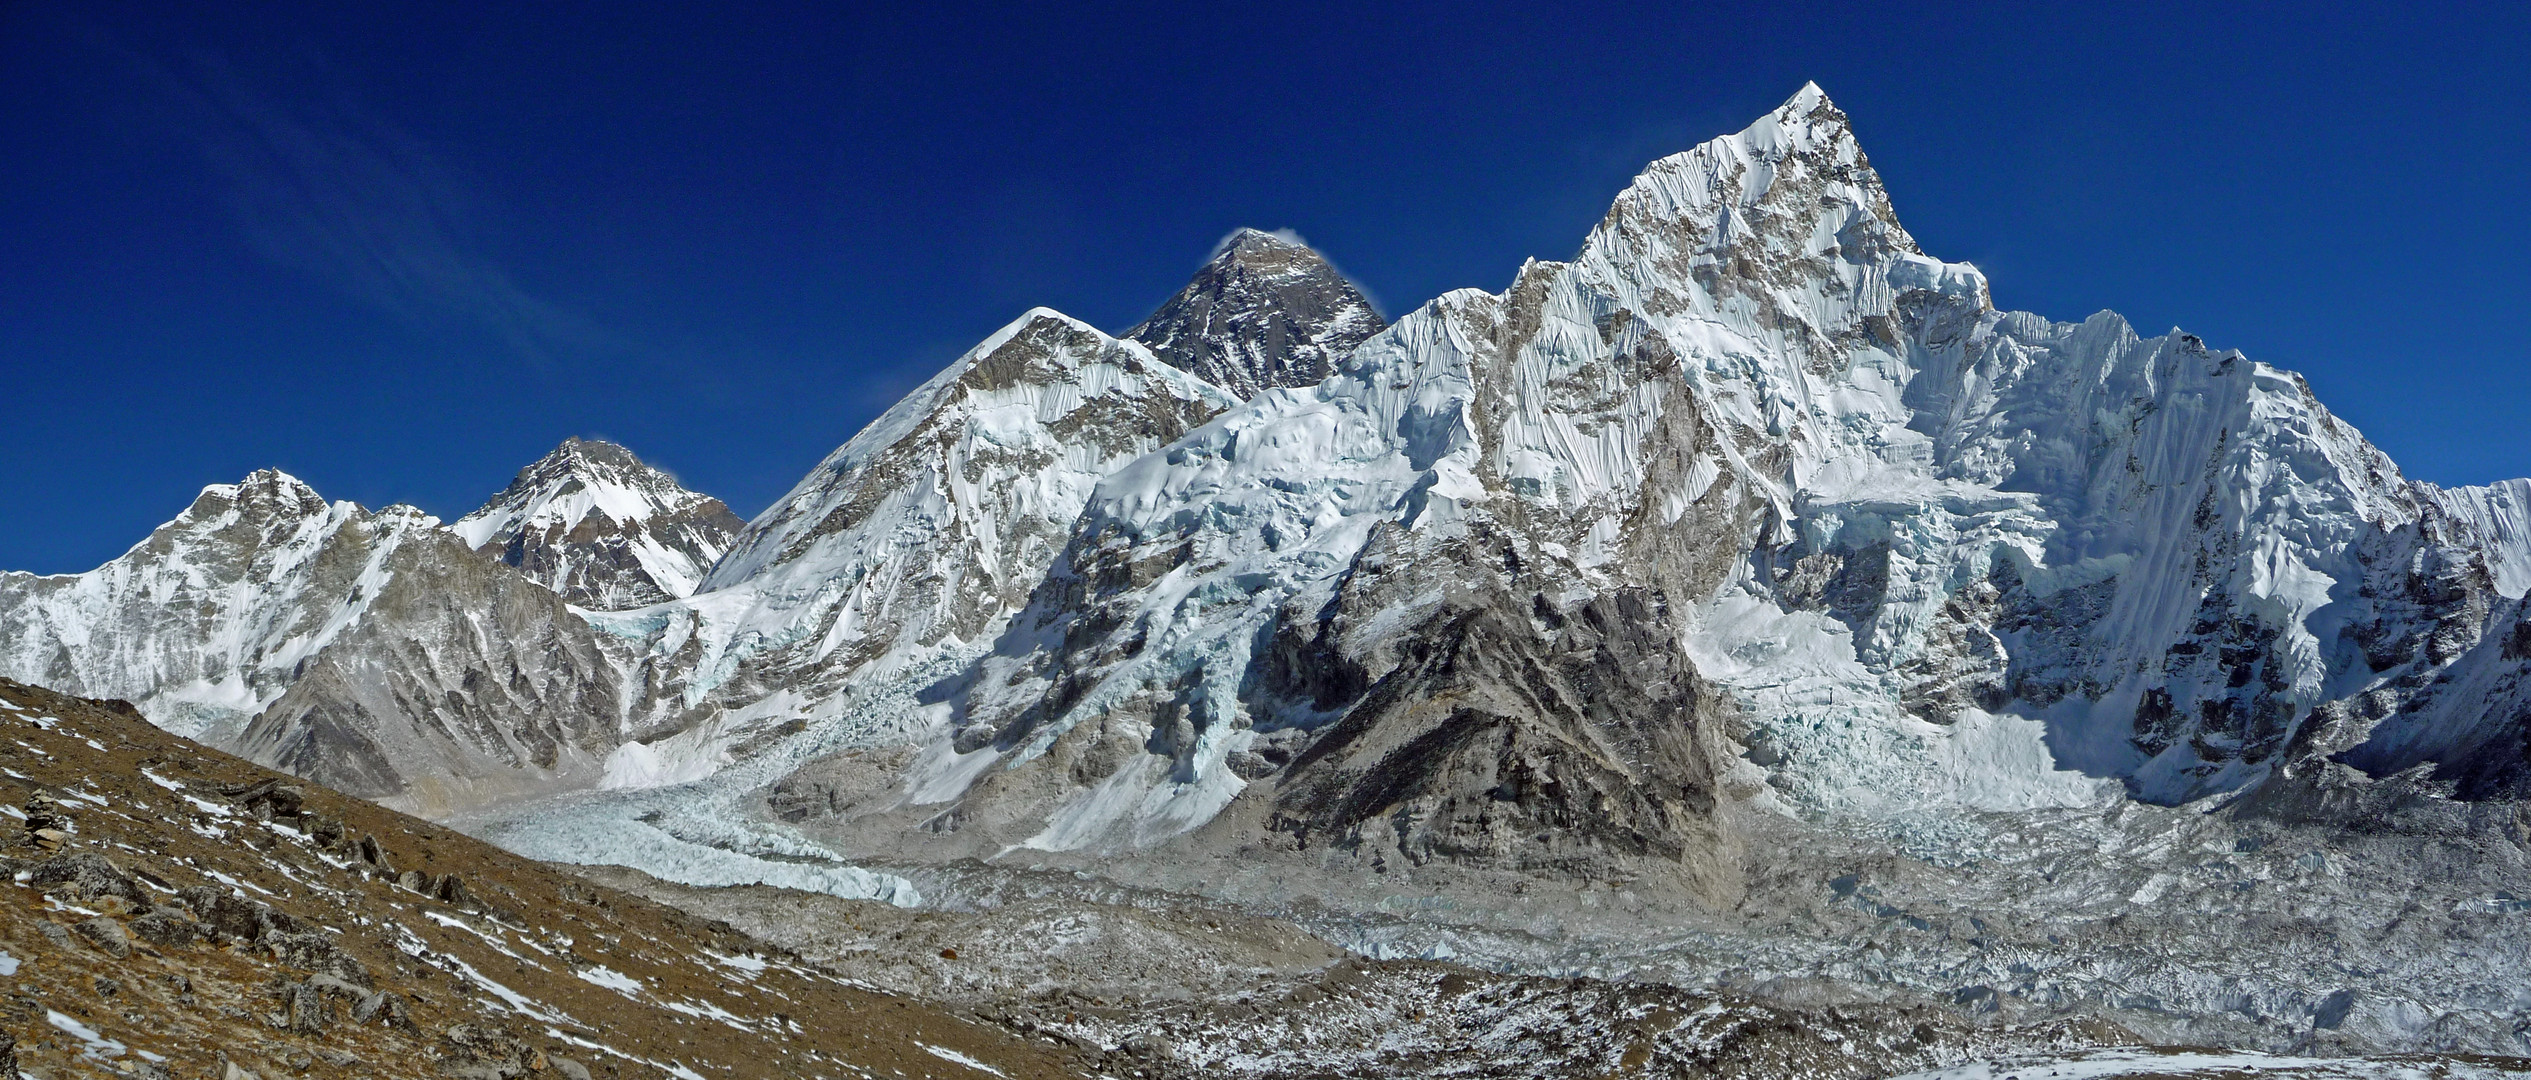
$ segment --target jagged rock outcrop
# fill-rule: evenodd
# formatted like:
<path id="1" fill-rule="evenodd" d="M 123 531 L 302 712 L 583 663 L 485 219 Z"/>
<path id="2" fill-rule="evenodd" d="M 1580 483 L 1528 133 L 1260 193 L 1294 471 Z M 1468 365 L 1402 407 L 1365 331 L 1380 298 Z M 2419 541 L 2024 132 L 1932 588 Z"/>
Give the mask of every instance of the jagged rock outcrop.
<path id="1" fill-rule="evenodd" d="M 1191 282 L 1149 318 L 1122 336 L 1148 346 L 1158 358 L 1247 400 L 1273 388 L 1306 388 L 1323 381 L 1347 353 L 1386 324 L 1364 295 L 1317 252 L 1287 235 L 1242 228 L 1227 237 Z"/>
<path id="2" fill-rule="evenodd" d="M 1230 767 L 1283 772 L 1273 794 L 1273 826 L 1307 845 L 1337 845 L 1379 859 L 1394 854 L 1415 863 L 1443 860 L 1588 881 L 1632 875 L 1648 864 L 1682 866 L 1701 892 L 1720 900 L 1737 889 L 1738 844 L 1716 812 L 1725 802 L 1729 710 L 1700 679 L 1681 648 L 1666 597 L 1644 589 L 1624 589 L 1565 610 L 1537 595 L 1525 606 L 1498 595 L 1489 603 L 1448 605 L 1402 636 L 1403 660 L 1297 754 L 1267 741 Z"/>
<path id="3" fill-rule="evenodd" d="M 483 507 L 447 527 L 473 548 L 515 567 L 575 605 L 602 610 L 631 609 L 691 594 L 745 524 L 719 500 L 684 489 L 669 475 L 640 461 L 627 449 L 609 442 L 573 438 L 519 473 L 512 483 Z"/>

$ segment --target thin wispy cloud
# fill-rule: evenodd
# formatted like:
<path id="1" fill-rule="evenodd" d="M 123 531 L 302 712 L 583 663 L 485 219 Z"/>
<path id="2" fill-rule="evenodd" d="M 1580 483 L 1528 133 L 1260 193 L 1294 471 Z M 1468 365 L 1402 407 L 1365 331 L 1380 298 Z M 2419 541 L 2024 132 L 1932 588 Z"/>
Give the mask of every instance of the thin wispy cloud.
<path id="1" fill-rule="evenodd" d="M 259 91 L 218 58 L 197 56 L 179 66 L 141 60 L 156 72 L 188 117 L 186 128 L 227 189 L 228 204 L 247 241 L 262 255 L 310 274 L 359 303 L 426 330 L 465 329 L 488 334 L 530 361 L 544 362 L 563 352 L 620 346 L 621 341 L 587 318 L 529 292 L 486 249 L 481 202 L 473 186 L 424 141 L 343 99 L 321 109 L 289 104 Z"/>

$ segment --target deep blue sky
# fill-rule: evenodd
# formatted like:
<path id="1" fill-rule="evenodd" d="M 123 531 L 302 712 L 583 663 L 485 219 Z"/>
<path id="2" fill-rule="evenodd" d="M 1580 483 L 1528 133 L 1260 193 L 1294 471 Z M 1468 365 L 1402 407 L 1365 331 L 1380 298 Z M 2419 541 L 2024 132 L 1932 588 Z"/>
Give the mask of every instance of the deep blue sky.
<path id="1" fill-rule="evenodd" d="M 1814 78 L 1851 114 L 1909 229 L 1935 254 L 1984 266 L 2001 304 L 2070 319 L 2113 307 L 2151 332 L 2175 324 L 2309 375 L 2324 398 L 2420 478 L 2460 484 L 2531 473 L 2531 214 L 2531 26 L 2519 7 L 2323 11 L 2120 5 L 1728 6 L 1417 5 L 1189 4 L 1003 12 L 936 3 L 876 16 L 808 6 L 643 3 L 134 5 L 16 0 L 0 9 L 0 567 L 73 572 L 112 558 L 211 484 L 277 464 L 334 497 L 462 515 L 565 435 L 606 435 L 752 515 L 899 394 L 1024 308 L 1042 303 L 1120 330 L 1166 298 L 1231 227 L 1295 228 L 1398 313 L 1452 287 L 1503 288 L 1523 257 L 1565 258 L 1641 163 L 1744 125 Z"/>

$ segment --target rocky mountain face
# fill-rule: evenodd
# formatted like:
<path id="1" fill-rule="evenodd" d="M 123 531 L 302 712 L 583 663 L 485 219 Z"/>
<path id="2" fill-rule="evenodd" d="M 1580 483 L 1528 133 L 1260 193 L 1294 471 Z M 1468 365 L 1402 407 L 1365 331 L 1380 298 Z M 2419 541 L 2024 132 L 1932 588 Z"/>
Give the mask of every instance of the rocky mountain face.
<path id="1" fill-rule="evenodd" d="M 600 610 L 635 608 L 690 595 L 745 524 L 717 499 L 694 493 L 616 444 L 573 438 L 525 469 L 486 505 L 448 527 L 469 545 L 518 569 L 575 605 Z"/>
<path id="2" fill-rule="evenodd" d="M 1337 842 L 1395 858 L 1528 866 L 1512 836 L 1568 845 L 1608 823 L 1599 872 L 1654 859 L 1714 897 L 1731 893 L 1730 805 L 1884 816 L 2089 803 L 2108 777 L 2137 797 L 2170 803 L 2249 786 L 2283 763 L 2360 746 L 2383 716 L 2420 714 L 2423 687 L 2487 635 L 2505 602 L 2488 556 L 2502 513 L 2455 514 L 2322 408 L 2298 379 L 2178 333 L 2143 339 L 2112 314 L 2071 325 L 1993 309 L 1978 271 L 1926 257 L 1903 229 L 1842 114 L 1811 90 L 1742 133 L 1656 163 L 1624 193 L 1572 263 L 1531 263 L 1505 293 L 1453 292 L 1366 340 L 1309 390 L 1260 397 L 1104 478 L 1025 611 L 945 698 L 956 704 L 895 813 L 974 833 L 974 850 L 1150 850 L 1229 813 L 1306 844 Z M 1613 693 L 1616 671 L 1676 673 Z M 872 807 L 875 795 L 828 792 L 832 804 Z"/>
<path id="3" fill-rule="evenodd" d="M 1159 359 L 1246 400 L 1274 388 L 1307 388 L 1324 380 L 1346 354 L 1386 324 L 1364 295 L 1316 251 L 1286 236 L 1242 228 L 1229 236 L 1191 282 L 1150 317 L 1123 336 L 1148 346 Z"/>
<path id="4" fill-rule="evenodd" d="M 0 576 L 0 674 L 77 693 L 132 701 L 175 731 L 351 792 L 429 813 L 534 793 L 594 772 L 614 744 L 628 708 L 608 646 L 553 593 L 502 564 L 478 555 L 433 518 L 402 505 L 371 513 L 351 503 L 329 503 L 293 477 L 268 469 L 239 484 L 209 486 L 189 509 L 118 559 L 84 575 Z"/>

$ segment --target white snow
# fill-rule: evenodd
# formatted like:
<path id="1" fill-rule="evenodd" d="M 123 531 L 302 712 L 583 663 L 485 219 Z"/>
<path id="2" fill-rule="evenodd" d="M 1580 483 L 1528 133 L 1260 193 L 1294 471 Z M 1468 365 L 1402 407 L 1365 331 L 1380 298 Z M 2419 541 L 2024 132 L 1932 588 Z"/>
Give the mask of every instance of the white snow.
<path id="1" fill-rule="evenodd" d="M 2514 479 L 2483 487 L 2461 487 L 2436 492 L 2445 509 L 2474 529 L 2500 595 L 2518 600 L 2531 590 L 2531 479 Z"/>
<path id="2" fill-rule="evenodd" d="M 601 965 L 574 971 L 575 976 L 583 980 L 628 996 L 638 995 L 643 989 L 642 983 L 631 976 L 616 971 Z"/>
<path id="3" fill-rule="evenodd" d="M 93 1059 L 108 1059 L 121 1056 L 129 1050 L 125 1043 L 108 1038 L 75 1018 L 56 1010 L 48 1009 L 46 1018 L 49 1025 L 83 1043 L 82 1057 Z"/>
<path id="4" fill-rule="evenodd" d="M 766 961 L 752 955 L 727 955 L 707 950 L 703 951 L 717 963 L 744 971 L 750 974 L 760 974 L 767 969 L 768 965 Z"/>
<path id="5" fill-rule="evenodd" d="M 0 674 L 87 696 L 129 699 L 156 724 L 190 737 L 225 724 L 235 726 L 270 704 L 288 684 L 299 664 L 362 620 L 385 580 L 385 559 L 417 531 L 437 527 L 437 520 L 405 506 L 372 514 L 348 502 L 328 504 L 299 480 L 267 469 L 238 484 L 206 487 L 191 507 L 122 556 L 84 575 L 0 575 Z M 348 568 L 326 558 L 329 553 L 356 553 Z"/>
<path id="6" fill-rule="evenodd" d="M 944 1060 L 995 1076 L 1006 1076 L 1002 1071 L 956 1050 L 918 1041 L 915 1043 L 928 1052 Z"/>

